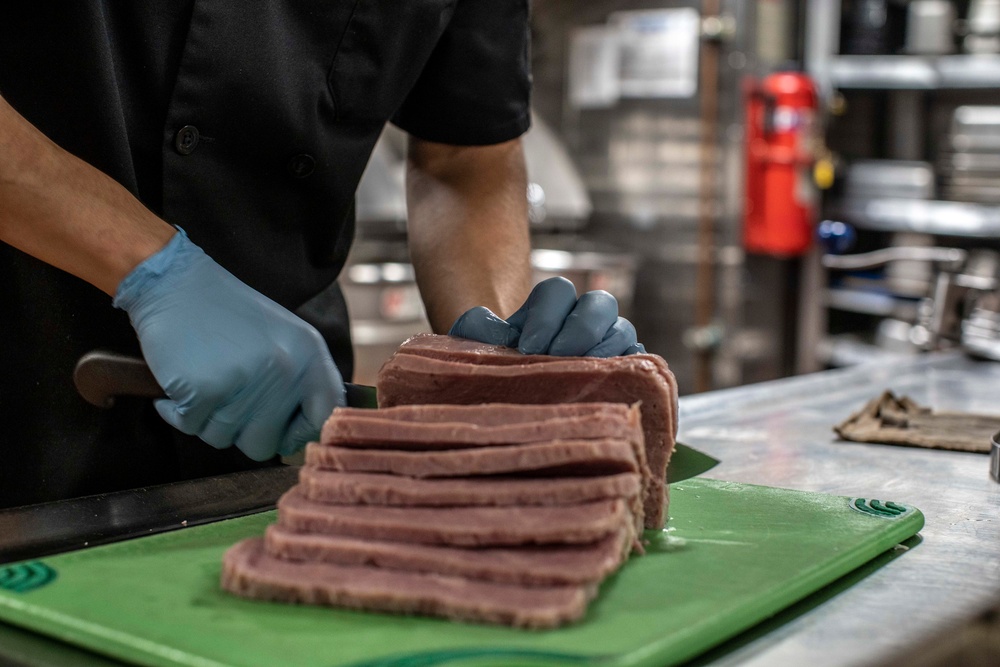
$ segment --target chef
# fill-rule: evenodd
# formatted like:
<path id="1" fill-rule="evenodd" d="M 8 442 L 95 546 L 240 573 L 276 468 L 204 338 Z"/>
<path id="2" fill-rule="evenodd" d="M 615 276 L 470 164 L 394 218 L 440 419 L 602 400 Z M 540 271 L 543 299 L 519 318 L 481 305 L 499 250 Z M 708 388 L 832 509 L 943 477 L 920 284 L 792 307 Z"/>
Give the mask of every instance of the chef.
<path id="1" fill-rule="evenodd" d="M 633 326 L 618 316 L 614 298 L 600 291 L 577 297 L 569 281 L 550 279 L 531 292 L 524 161 L 519 137 L 530 126 L 527 0 L 307 0 L 258 3 L 198 0 L 143 2 L 70 1 L 45 3 L 6 2 L 0 10 L 0 315 L 0 507 L 47 501 L 270 465 L 315 438 L 331 410 L 344 402 L 343 379 L 350 377 L 352 361 L 346 308 L 335 282 L 353 238 L 353 194 L 376 139 L 389 120 L 409 133 L 407 185 L 409 248 L 433 330 L 517 347 L 527 353 L 607 356 L 640 351 Z M 95 409 L 76 395 L 70 375 L 78 358 L 95 348 L 144 356 L 168 397 L 157 401 L 123 398 L 110 410 Z"/>

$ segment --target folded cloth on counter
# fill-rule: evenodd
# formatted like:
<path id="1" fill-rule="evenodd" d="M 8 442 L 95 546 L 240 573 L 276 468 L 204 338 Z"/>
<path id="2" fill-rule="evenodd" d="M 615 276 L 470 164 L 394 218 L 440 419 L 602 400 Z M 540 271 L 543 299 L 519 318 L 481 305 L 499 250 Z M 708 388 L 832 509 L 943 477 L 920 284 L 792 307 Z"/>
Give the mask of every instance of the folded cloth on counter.
<path id="1" fill-rule="evenodd" d="M 957 412 L 935 412 L 905 396 L 898 398 L 890 391 L 886 391 L 879 397 L 870 401 L 862 409 L 833 429 L 843 439 L 852 441 L 893 444 L 973 452 L 990 453 L 992 436 L 1000 430 L 1000 415 L 985 415 Z"/>

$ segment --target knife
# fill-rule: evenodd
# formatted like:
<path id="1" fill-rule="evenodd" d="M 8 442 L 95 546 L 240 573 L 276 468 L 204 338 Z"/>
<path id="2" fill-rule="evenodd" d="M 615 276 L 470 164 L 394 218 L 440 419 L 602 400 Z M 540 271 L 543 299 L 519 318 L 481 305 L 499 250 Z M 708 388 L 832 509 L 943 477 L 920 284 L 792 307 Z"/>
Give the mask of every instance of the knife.
<path id="1" fill-rule="evenodd" d="M 153 398 L 167 398 L 165 393 L 153 375 L 144 359 L 103 350 L 96 350 L 87 353 L 78 360 L 73 373 L 74 383 L 80 395 L 88 402 L 98 407 L 109 408 L 113 406 L 116 397 L 123 396 Z M 345 383 L 347 406 L 363 408 L 377 408 L 377 399 L 375 387 L 350 383 Z"/>
<path id="2" fill-rule="evenodd" d="M 155 398 L 167 398 L 144 359 L 108 351 L 96 350 L 83 355 L 76 364 L 73 375 L 74 382 L 79 393 L 89 403 L 102 408 L 112 408 L 116 396 Z M 675 446 L 668 469 L 667 482 L 672 483 L 700 475 L 718 464 L 719 460 L 679 442 Z M 345 383 L 348 407 L 377 408 L 376 388 L 370 386 Z"/>
<path id="3" fill-rule="evenodd" d="M 720 463 L 720 460 L 693 448 L 683 443 L 677 441 L 667 469 L 667 483 L 670 484 L 695 477 L 713 468 Z"/>

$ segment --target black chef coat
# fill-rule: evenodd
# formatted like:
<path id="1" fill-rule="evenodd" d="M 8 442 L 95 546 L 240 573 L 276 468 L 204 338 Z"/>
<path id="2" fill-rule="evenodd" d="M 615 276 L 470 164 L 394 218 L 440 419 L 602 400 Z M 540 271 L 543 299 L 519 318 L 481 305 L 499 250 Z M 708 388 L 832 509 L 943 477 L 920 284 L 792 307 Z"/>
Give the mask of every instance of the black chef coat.
<path id="1" fill-rule="evenodd" d="M 450 144 L 490 144 L 516 138 L 528 127 L 527 0 L 148 0 L 76 0 L 33 2 L 0 2 L 0 95 L 56 143 L 114 178 L 168 222 L 183 227 L 195 243 L 247 284 L 303 316 L 322 332 L 344 377 L 351 376 L 351 353 L 344 301 L 333 282 L 343 265 L 353 234 L 352 196 L 379 133 L 388 119 L 419 138 Z M 124 313 L 113 309 L 109 297 L 87 284 L 0 243 L 0 507 L 65 498 L 249 468 L 256 465 L 234 448 L 219 451 L 164 424 L 148 400 L 122 399 L 109 411 L 90 406 L 76 394 L 70 377 L 76 360 L 90 349 L 109 349 L 137 355 L 140 347 Z"/>

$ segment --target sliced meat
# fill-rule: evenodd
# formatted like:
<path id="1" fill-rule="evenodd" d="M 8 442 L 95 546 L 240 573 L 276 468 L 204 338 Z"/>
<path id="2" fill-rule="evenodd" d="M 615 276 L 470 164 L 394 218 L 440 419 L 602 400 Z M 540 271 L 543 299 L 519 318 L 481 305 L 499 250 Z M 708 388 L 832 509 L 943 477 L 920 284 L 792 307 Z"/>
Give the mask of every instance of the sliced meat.
<path id="1" fill-rule="evenodd" d="M 549 355 L 523 355 L 514 348 L 498 345 L 492 345 L 469 339 L 431 334 L 417 334 L 403 343 L 397 352 L 412 354 L 449 361 L 457 361 L 476 364 L 501 365 L 519 365 L 525 363 L 525 359 L 531 359 L 530 363 L 558 362 L 567 358 Z"/>
<path id="2" fill-rule="evenodd" d="M 454 620 L 488 622 L 527 628 L 550 628 L 581 617 L 597 588 L 593 585 L 539 586 L 517 586 L 435 574 L 414 573 L 368 566 L 345 566 L 326 563 L 285 561 L 266 555 L 262 538 L 252 538 L 238 543 L 227 551 L 223 559 L 222 585 L 225 590 L 241 596 L 276 601 L 326 605 L 376 611 L 440 616 Z"/>
<path id="3" fill-rule="evenodd" d="M 367 565 L 390 569 L 434 573 L 524 585 L 556 585 L 598 582 L 615 570 L 627 557 L 634 535 L 625 528 L 592 544 L 564 546 L 528 546 L 513 548 L 464 548 L 371 540 L 325 535 L 295 533 L 277 524 L 268 527 L 265 539 L 266 551 L 272 556 L 289 560 L 324 562 L 353 566 Z"/>
<path id="4" fill-rule="evenodd" d="M 487 344 L 468 339 L 432 334 L 416 334 L 401 345 L 396 354 L 412 354 L 429 358 L 479 365 L 497 366 L 552 363 L 559 363 L 576 359 L 600 364 L 608 361 L 617 362 L 624 359 L 634 360 L 641 359 L 651 362 L 659 369 L 665 380 L 673 389 L 673 402 L 668 421 L 668 429 L 675 439 L 677 431 L 677 382 L 663 357 L 652 354 L 643 354 L 605 359 L 588 357 L 563 357 L 547 355 L 523 355 L 514 348 Z M 388 403 L 383 407 L 380 399 L 379 408 L 403 403 Z M 511 399 L 500 402 L 518 403 L 522 402 Z M 623 402 L 618 400 L 608 400 L 613 403 Z M 580 402 L 587 399 L 572 402 Z"/>
<path id="5" fill-rule="evenodd" d="M 381 369 L 378 376 L 379 404 L 388 407 L 405 404 L 424 403 L 472 404 L 502 402 L 541 404 L 587 402 L 640 403 L 647 459 L 651 475 L 645 490 L 645 524 L 647 528 L 662 528 L 666 515 L 665 474 L 675 437 L 677 393 L 676 382 L 663 360 L 655 355 L 642 354 L 602 359 L 579 357 L 570 358 L 541 355 L 520 355 L 516 350 L 445 337 L 422 335 L 408 340 Z"/>
<path id="6" fill-rule="evenodd" d="M 524 406 L 508 404 L 448 406 L 438 405 L 402 406 L 374 411 L 339 407 L 324 425 L 320 439 L 320 443 L 344 447 L 400 449 L 451 449 L 538 442 L 560 439 L 594 439 L 609 438 L 637 441 L 642 433 L 639 408 L 609 403 L 597 403 L 584 405 L 585 410 L 565 410 L 562 405 L 546 406 L 547 410 L 523 410 Z M 455 421 L 436 421 L 432 417 L 445 416 L 442 412 Z"/>
<path id="7" fill-rule="evenodd" d="M 482 427 L 545 421 L 552 419 L 585 416 L 596 412 L 624 418 L 628 415 L 628 408 L 615 403 L 598 402 L 548 405 L 500 404 L 486 406 L 478 405 L 427 404 L 411 405 L 401 405 L 376 411 L 366 408 L 337 407 L 331 417 L 375 417 L 403 422 L 432 423 L 466 423 Z"/>
<path id="8" fill-rule="evenodd" d="M 641 494 L 641 476 L 633 472 L 606 476 L 558 478 L 525 478 L 517 477 L 418 479 L 382 474 L 327 471 L 305 466 L 300 471 L 300 487 L 307 498 L 317 502 L 340 505 L 358 504 L 403 507 L 485 507 L 553 505 L 573 505 L 598 500 L 618 498 L 632 499 Z"/>
<path id="9" fill-rule="evenodd" d="M 420 478 L 466 476 L 545 471 L 552 476 L 573 475 L 598 475 L 641 471 L 642 467 L 637 459 L 635 447 L 628 440 L 603 439 L 599 440 L 556 440 L 531 444 L 438 451 L 403 451 L 374 449 L 355 449 L 310 443 L 306 451 L 306 464 L 320 468 L 343 471 L 389 473 Z"/>
<path id="10" fill-rule="evenodd" d="M 310 500 L 299 485 L 284 494 L 278 504 L 279 524 L 295 532 L 307 532 L 356 537 L 365 539 L 465 546 L 545 544 L 579 544 L 593 542 L 620 530 L 624 523 L 632 523 L 634 519 L 627 500 L 619 499 L 594 501 L 577 505 L 502 507 L 408 507 L 333 505 Z"/>

